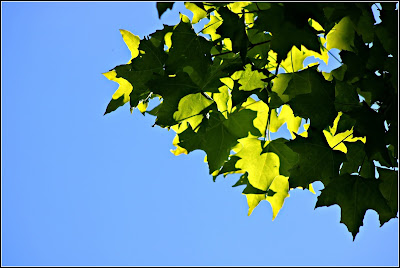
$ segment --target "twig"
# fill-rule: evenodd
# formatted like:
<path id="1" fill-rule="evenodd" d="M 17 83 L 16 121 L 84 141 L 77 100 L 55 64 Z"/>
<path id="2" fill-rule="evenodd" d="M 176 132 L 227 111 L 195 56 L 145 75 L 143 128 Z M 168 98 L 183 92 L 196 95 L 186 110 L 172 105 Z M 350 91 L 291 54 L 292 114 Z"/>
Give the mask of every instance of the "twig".
<path id="1" fill-rule="evenodd" d="M 249 46 L 247 50 L 250 50 L 256 46 L 264 44 L 270 42 L 270 40 L 266 40 L 268 41 L 259 42 L 261 43 L 252 44 Z M 213 57 L 222 55 L 230 53 L 236 53 L 232 51 L 226 51 L 228 52 L 217 53 L 219 54 L 210 55 Z"/>

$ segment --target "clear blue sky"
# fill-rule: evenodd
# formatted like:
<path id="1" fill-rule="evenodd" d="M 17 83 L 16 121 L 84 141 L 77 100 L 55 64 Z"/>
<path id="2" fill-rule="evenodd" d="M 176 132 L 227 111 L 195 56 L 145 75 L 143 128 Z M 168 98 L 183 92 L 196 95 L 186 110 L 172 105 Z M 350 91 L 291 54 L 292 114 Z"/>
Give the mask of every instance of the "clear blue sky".
<path id="1" fill-rule="evenodd" d="M 2 76 L 1 103 L 2 127 L 2 265 L 243 265 L 275 266 L 306 265 L 330 266 L 345 265 L 398 265 L 398 219 L 393 219 L 380 228 L 377 213 L 369 210 L 354 243 L 345 225 L 340 224 L 340 208 L 336 206 L 314 209 L 317 197 L 308 191 L 293 190 L 274 222 L 269 203 L 263 201 L 248 218 L 246 199 L 240 187 L 232 188 L 237 178 L 220 178 L 214 183 L 209 175 L 203 152 L 196 151 L 188 155 L 175 156 L 170 153 L 174 132 L 152 126 L 155 117 L 141 115 L 136 109 L 132 116 L 127 105 L 108 115 L 103 116 L 106 106 L 118 85 L 100 74 L 131 59 L 118 29 L 125 29 L 142 37 L 162 28 L 162 24 L 176 24 L 179 20 L 179 11 L 191 17 L 191 11 L 185 11 L 182 1 L 158 19 L 155 2 L 86 3 L 2 2 Z M 315 189 L 321 189 L 321 185 L 315 183 Z"/>

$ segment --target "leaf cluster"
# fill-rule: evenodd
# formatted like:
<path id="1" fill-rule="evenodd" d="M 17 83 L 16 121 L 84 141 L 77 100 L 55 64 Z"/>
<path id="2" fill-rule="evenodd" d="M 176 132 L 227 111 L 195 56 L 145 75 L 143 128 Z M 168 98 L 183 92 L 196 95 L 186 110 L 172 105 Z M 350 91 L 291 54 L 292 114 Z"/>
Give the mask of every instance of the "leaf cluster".
<path id="1" fill-rule="evenodd" d="M 371 9 L 371 3 L 274 3 L 258 2 L 213 3 L 186 2 L 185 6 L 193 13 L 193 21 L 181 14 L 180 22 L 173 26 L 167 25 L 142 39 L 122 29 L 122 35 L 133 56 L 127 64 L 119 65 L 104 75 L 120 84 L 106 110 L 108 114 L 129 101 L 131 109 L 138 108 L 142 113 L 156 116 L 155 125 L 175 131 L 176 136 L 173 142 L 175 155 L 200 150 L 205 152 L 210 174 L 216 179 L 219 175 L 242 174 L 234 187 L 245 185 L 243 192 L 249 205 L 249 215 L 262 199 L 271 203 L 274 220 L 290 190 L 299 187 L 313 191 L 311 183 L 321 181 L 324 186 L 315 207 L 337 205 L 341 207 L 341 219 L 355 239 L 367 209 L 373 209 L 378 212 L 381 225 L 397 216 L 398 178 L 398 92 L 397 88 L 398 44 L 397 13 L 394 3 L 383 3 L 380 13 L 381 23 L 376 24 Z M 332 48 L 340 49 L 341 66 L 329 73 L 320 72 L 315 64 L 303 66 L 304 59 L 313 56 L 327 62 Z M 271 140 L 270 133 L 278 131 L 285 124 L 291 134 L 291 139 L 280 138 Z M 160 2 L 156 4 L 160 16 L 168 9 L 172 9 L 174 3 Z M 197 34 L 192 25 L 204 19 L 210 20 Z M 161 100 L 152 110 L 146 110 L 151 99 Z M 300 127 L 305 129 L 299 134 Z"/>

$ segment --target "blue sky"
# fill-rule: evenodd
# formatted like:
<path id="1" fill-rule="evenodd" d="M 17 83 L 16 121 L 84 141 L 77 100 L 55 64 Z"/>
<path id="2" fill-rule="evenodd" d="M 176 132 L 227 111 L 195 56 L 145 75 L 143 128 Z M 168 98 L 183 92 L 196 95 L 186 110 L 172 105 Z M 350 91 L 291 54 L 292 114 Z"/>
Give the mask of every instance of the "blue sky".
<path id="1" fill-rule="evenodd" d="M 2 88 L 1 92 L 2 142 L 2 265 L 113 265 L 248 265 L 271 266 L 311 265 L 326 266 L 348 265 L 373 266 L 398 265 L 398 219 L 393 219 L 380 228 L 376 211 L 368 210 L 363 225 L 354 243 L 345 225 L 340 224 L 340 210 L 337 205 L 313 210 L 318 196 L 306 191 L 293 189 L 276 219 L 272 221 L 271 206 L 263 201 L 248 218 L 246 199 L 240 187 L 231 188 L 237 177 L 220 178 L 214 183 L 204 160 L 204 152 L 196 151 L 188 155 L 175 156 L 170 153 L 174 132 L 152 126 L 155 117 L 141 115 L 136 109 L 132 116 L 127 105 L 103 117 L 106 106 L 119 85 L 107 79 L 101 74 L 131 59 L 118 29 L 125 29 L 142 37 L 162 28 L 162 24 L 174 25 L 179 22 L 179 11 L 192 18 L 192 12 L 185 10 L 182 1 L 158 19 L 155 2 L 73 2 L 2 2 Z M 315 182 L 315 189 L 321 189 L 321 185 Z"/>

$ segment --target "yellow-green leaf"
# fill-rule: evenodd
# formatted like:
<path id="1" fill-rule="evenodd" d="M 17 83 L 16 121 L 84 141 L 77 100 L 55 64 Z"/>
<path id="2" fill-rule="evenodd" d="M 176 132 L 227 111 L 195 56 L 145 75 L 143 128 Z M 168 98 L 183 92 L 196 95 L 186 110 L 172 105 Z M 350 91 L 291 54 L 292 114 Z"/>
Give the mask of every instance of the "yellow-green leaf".
<path id="1" fill-rule="evenodd" d="M 333 48 L 336 48 L 340 50 L 355 51 L 353 50 L 354 44 L 354 38 L 355 32 L 353 23 L 350 18 L 349 16 L 342 18 L 340 22 L 336 25 L 333 28 L 328 34 L 327 37 L 327 43 L 326 48 L 329 50 Z"/>
<path id="2" fill-rule="evenodd" d="M 185 2 L 185 7 L 191 11 L 193 13 L 192 24 L 195 24 L 199 22 L 199 21 L 207 16 L 207 12 L 203 9 L 196 5 L 195 3 Z"/>
<path id="3" fill-rule="evenodd" d="M 293 112 L 289 105 L 283 105 L 281 110 L 278 116 L 277 117 L 276 111 L 274 108 L 271 112 L 271 119 L 269 129 L 272 132 L 277 132 L 281 126 L 285 123 L 287 124 L 287 127 L 293 139 L 295 138 L 295 136 L 292 132 L 297 133 L 301 124 L 301 118 L 296 116 L 294 116 Z"/>
<path id="4" fill-rule="evenodd" d="M 119 84 L 119 86 L 115 93 L 113 95 L 111 100 L 108 105 L 106 109 L 105 114 L 109 113 L 115 110 L 129 101 L 130 97 L 129 96 L 133 88 L 131 84 L 126 80 L 123 78 L 118 77 L 117 79 L 115 70 L 113 70 L 103 74 L 106 78 Z"/>
<path id="5" fill-rule="evenodd" d="M 241 139 L 239 142 L 243 145 L 243 149 L 239 151 L 236 156 L 242 158 L 236 162 L 236 167 L 240 169 L 248 171 L 248 179 L 250 184 L 254 187 L 263 191 L 268 190 L 273 181 L 279 174 L 279 157 L 274 153 L 267 153 L 261 154 L 262 150 L 261 140 L 253 138 L 249 138 L 245 139 Z"/>
<path id="6" fill-rule="evenodd" d="M 211 40 L 216 40 L 220 38 L 222 36 L 216 33 L 216 29 L 222 24 L 222 20 L 219 14 L 215 11 L 214 12 L 215 15 L 211 15 L 210 18 L 210 22 L 205 25 L 201 33 L 208 34 L 211 36 Z"/>
<path id="7" fill-rule="evenodd" d="M 280 175 L 275 178 L 270 187 L 271 190 L 275 192 L 275 194 L 271 196 L 267 195 L 266 200 L 271 204 L 273 216 L 272 215 L 272 220 L 274 220 L 282 207 L 284 203 L 285 198 L 289 197 L 289 184 L 288 179 L 290 178 Z"/>
<path id="8" fill-rule="evenodd" d="M 139 54 L 139 50 L 138 49 L 140 41 L 140 39 L 138 36 L 134 35 L 130 32 L 126 30 L 120 29 L 120 32 L 122 36 L 125 43 L 129 49 L 131 53 L 131 58 L 128 63 L 128 64 L 131 63 L 132 59 L 136 58 Z"/>
<path id="9" fill-rule="evenodd" d="M 248 212 L 248 216 L 250 216 L 252 213 L 255 207 L 259 206 L 258 205 L 261 201 L 266 199 L 266 194 L 246 194 L 247 201 L 249 208 Z"/>

